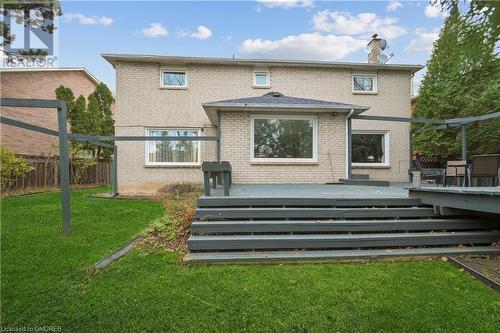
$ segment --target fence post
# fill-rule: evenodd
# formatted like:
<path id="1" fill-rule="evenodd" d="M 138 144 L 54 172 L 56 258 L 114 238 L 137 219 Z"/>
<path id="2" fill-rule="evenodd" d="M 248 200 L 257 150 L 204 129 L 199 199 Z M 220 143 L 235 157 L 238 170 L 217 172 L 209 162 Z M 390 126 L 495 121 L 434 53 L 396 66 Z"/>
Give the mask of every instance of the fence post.
<path id="1" fill-rule="evenodd" d="M 61 183 L 61 200 L 62 206 L 63 228 L 64 235 L 68 236 L 71 234 L 70 221 L 71 216 L 70 205 L 70 190 L 69 167 L 68 139 L 66 117 L 66 105 L 62 101 L 58 110 L 58 120 L 60 165 Z"/>

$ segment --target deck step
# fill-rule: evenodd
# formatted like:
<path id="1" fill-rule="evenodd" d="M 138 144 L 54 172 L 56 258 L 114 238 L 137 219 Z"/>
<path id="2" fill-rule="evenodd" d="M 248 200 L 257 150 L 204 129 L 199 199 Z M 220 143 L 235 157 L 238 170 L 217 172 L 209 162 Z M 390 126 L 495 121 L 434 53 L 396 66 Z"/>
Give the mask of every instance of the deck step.
<path id="1" fill-rule="evenodd" d="M 280 232 L 284 233 L 299 232 L 366 232 L 389 231 L 408 231 L 431 230 L 463 230 L 494 229 L 498 227 L 498 221 L 494 220 L 464 219 L 408 219 L 406 220 L 323 220 L 279 220 L 257 221 L 234 220 L 232 221 L 196 221 L 191 224 L 191 232 L 194 234 L 207 233 L 259 233 Z"/>
<path id="2" fill-rule="evenodd" d="M 257 218 L 261 219 L 270 218 L 282 219 L 291 218 L 316 218 L 320 219 L 337 218 L 385 218 L 408 217 L 428 217 L 437 216 L 432 208 L 428 207 L 399 207 L 397 208 L 200 208 L 196 209 L 196 218 L 204 220 L 237 219 L 246 219 Z"/>
<path id="3" fill-rule="evenodd" d="M 307 198 L 291 197 L 269 198 L 261 197 L 257 198 L 247 197 L 203 197 L 198 198 L 198 207 L 216 207 L 220 208 L 227 207 L 285 207 L 344 207 L 386 207 L 384 206 L 399 207 L 418 206 L 422 204 L 419 198 Z"/>
<path id="4" fill-rule="evenodd" d="M 397 233 L 355 234 L 339 234 L 273 235 L 203 236 L 191 235 L 188 240 L 188 245 L 190 250 L 227 250 L 250 249 L 320 249 L 346 248 L 389 247 L 416 246 L 472 244 L 486 244 L 495 242 L 500 239 L 500 232 L 496 231 L 468 231 L 466 232 L 431 232 Z"/>
<path id="5" fill-rule="evenodd" d="M 441 247 L 439 248 L 388 249 L 354 250 L 310 251 L 286 251 L 264 252 L 240 252 L 198 253 L 189 253 L 184 257 L 184 261 L 188 263 L 234 263 L 295 262 L 347 261 L 350 261 L 367 259 L 374 260 L 388 259 L 402 257 L 420 257 L 458 255 L 500 255 L 500 248 L 490 247 Z"/>

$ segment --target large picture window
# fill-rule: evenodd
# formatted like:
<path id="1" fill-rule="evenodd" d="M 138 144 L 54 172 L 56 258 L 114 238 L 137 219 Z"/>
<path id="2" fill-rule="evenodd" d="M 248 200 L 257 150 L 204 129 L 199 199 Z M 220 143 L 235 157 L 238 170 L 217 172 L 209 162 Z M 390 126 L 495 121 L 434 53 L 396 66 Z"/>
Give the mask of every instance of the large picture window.
<path id="1" fill-rule="evenodd" d="M 353 165 L 363 166 L 387 165 L 389 164 L 389 147 L 388 132 L 366 131 L 353 131 L 352 138 L 352 161 Z"/>
<path id="2" fill-rule="evenodd" d="M 178 141 L 146 141 L 146 165 L 200 165 L 200 141 L 190 141 L 180 140 Z M 178 136 L 199 136 L 199 129 L 148 129 L 146 135 L 151 137 Z"/>
<path id="3" fill-rule="evenodd" d="M 273 162 L 313 162 L 317 161 L 317 118 L 314 116 L 279 116 L 252 116 L 251 120 L 252 132 L 251 130 L 252 161 Z"/>

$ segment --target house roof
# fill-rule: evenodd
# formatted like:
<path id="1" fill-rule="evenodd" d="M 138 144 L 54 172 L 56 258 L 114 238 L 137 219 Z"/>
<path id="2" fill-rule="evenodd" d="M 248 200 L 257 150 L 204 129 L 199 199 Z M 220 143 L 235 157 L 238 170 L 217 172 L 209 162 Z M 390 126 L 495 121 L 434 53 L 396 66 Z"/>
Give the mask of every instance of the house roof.
<path id="1" fill-rule="evenodd" d="M 153 55 L 127 54 L 101 54 L 105 59 L 113 65 L 122 62 L 147 62 L 174 65 L 203 64 L 238 65 L 259 66 L 271 66 L 276 67 L 280 66 L 303 67 L 343 68 L 359 70 L 399 70 L 415 73 L 424 67 L 422 65 L 400 64 L 379 64 L 352 62 L 318 61 L 310 60 L 296 60 L 274 59 L 255 59 L 233 58 L 211 57 L 193 57 L 175 56 Z"/>
<path id="2" fill-rule="evenodd" d="M 97 85 L 103 81 L 98 80 L 91 72 L 84 67 L 44 67 L 42 68 L 0 68 L 0 73 L 5 72 L 46 72 L 69 71 L 79 71 L 83 73 L 92 81 Z M 112 93 L 113 99 L 116 99 L 115 95 Z"/>
<path id="3" fill-rule="evenodd" d="M 202 106 L 212 122 L 215 123 L 217 111 L 242 111 L 265 112 L 290 112 L 315 113 L 328 112 L 332 112 L 348 113 L 359 114 L 369 109 L 369 106 L 356 105 L 337 102 L 286 96 L 278 92 L 270 92 L 260 96 L 225 100 L 207 103 L 203 103 Z"/>

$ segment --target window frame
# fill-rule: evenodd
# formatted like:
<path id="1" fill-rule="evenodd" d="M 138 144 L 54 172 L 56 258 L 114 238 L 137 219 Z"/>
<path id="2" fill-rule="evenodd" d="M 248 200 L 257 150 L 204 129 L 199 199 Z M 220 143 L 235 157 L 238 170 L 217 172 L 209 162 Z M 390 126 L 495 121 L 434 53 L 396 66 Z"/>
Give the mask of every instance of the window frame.
<path id="1" fill-rule="evenodd" d="M 389 131 L 385 130 L 353 130 L 352 135 L 374 134 L 383 135 L 384 140 L 383 149 L 383 162 L 372 163 L 358 162 L 353 162 L 350 164 L 354 167 L 390 167 L 390 140 Z M 351 155 L 352 157 L 352 152 Z"/>
<path id="2" fill-rule="evenodd" d="M 253 87 L 258 88 L 269 88 L 271 87 L 271 83 L 270 72 L 269 70 L 254 70 L 253 73 Z M 258 73 L 259 74 L 261 73 L 266 73 L 267 75 L 267 83 L 264 85 L 257 84 L 256 78 Z"/>
<path id="3" fill-rule="evenodd" d="M 250 117 L 250 163 L 255 164 L 318 164 L 318 119 L 317 115 L 302 115 L 280 114 L 252 114 Z M 292 120 L 313 120 L 313 154 L 312 158 L 256 158 L 254 149 L 255 139 L 255 119 L 269 119 Z"/>
<path id="4" fill-rule="evenodd" d="M 355 94 L 377 94 L 378 92 L 378 76 L 377 74 L 369 73 L 353 73 L 352 76 L 351 83 L 352 93 Z M 371 91 L 361 91 L 355 90 L 355 88 L 354 81 L 356 77 L 369 77 L 374 79 L 373 84 L 373 90 Z"/>
<path id="5" fill-rule="evenodd" d="M 193 142 L 197 142 L 198 146 L 197 161 L 195 162 L 149 162 L 149 142 L 157 140 L 151 140 L 149 141 L 145 141 L 145 166 L 197 166 L 195 167 L 201 166 L 201 141 L 190 141 Z M 150 136 L 149 133 L 151 131 L 196 131 L 198 134 L 198 136 L 201 136 L 201 128 L 188 128 L 154 127 L 149 127 L 145 129 L 145 136 Z"/>
<path id="6" fill-rule="evenodd" d="M 160 88 L 169 89 L 187 89 L 188 87 L 188 74 L 187 70 L 183 69 L 161 68 L 160 71 Z M 185 84 L 183 85 L 165 85 L 163 79 L 164 73 L 184 73 L 185 77 Z"/>

